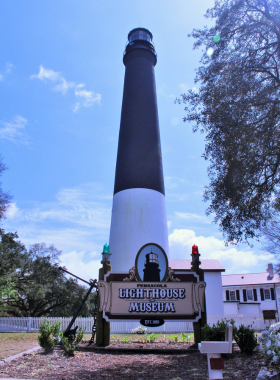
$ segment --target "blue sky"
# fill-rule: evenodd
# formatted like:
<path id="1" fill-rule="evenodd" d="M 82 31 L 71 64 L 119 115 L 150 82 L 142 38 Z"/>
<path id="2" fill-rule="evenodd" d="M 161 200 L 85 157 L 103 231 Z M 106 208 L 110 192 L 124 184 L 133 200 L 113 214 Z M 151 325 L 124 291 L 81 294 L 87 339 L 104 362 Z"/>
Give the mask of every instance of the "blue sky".
<path id="1" fill-rule="evenodd" d="M 17 231 L 21 239 L 27 246 L 38 242 L 53 244 L 62 251 L 61 262 L 70 270 L 85 278 L 96 278 L 103 246 L 109 239 L 110 220 L 124 76 L 122 57 L 129 30 L 141 26 L 147 28 L 153 33 L 159 63 L 155 68 L 162 147 L 171 258 L 190 258 L 191 247 L 195 242 L 199 247 L 202 258 L 216 258 L 226 267 L 226 273 L 262 272 L 273 257 L 260 250 L 259 243 L 252 249 L 244 245 L 225 248 L 218 226 L 211 224 L 211 218 L 205 216 L 206 205 L 202 200 L 203 187 L 208 183 L 206 162 L 201 157 L 204 147 L 204 135 L 191 133 L 191 125 L 183 123 L 184 108 L 174 103 L 175 97 L 194 86 L 195 69 L 199 64 L 201 52 L 192 50 L 193 39 L 187 37 L 193 28 L 200 28 L 212 21 L 204 19 L 205 11 L 215 3 L 209 0 L 202 0 L 198 2 L 157 0 L 147 1 L 84 0 L 78 1 L 69 0 L 15 1 L 3 0 L 0 4 L 0 80 L 1 96 L 0 133 L 1 155 L 8 169 L 2 178 L 3 188 L 13 194 L 13 203 L 3 227 L 8 231 Z"/>

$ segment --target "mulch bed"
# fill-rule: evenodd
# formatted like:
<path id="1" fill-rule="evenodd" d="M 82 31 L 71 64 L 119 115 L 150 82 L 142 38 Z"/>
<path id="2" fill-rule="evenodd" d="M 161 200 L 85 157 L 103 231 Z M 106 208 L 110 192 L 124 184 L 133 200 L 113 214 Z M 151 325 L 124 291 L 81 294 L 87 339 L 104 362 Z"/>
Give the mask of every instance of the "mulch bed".
<path id="1" fill-rule="evenodd" d="M 74 357 L 65 357 L 61 348 L 56 348 L 52 354 L 45 355 L 40 350 L 35 354 L 27 354 L 9 363 L 0 365 L 0 378 L 9 377 L 13 378 L 51 380 L 97 380 L 101 379 L 128 380 L 170 380 L 178 377 L 184 380 L 208 380 L 206 355 L 202 355 L 197 351 L 189 350 L 180 343 L 167 346 L 168 350 L 155 353 L 146 350 L 159 350 L 159 344 L 142 344 L 145 351 L 139 347 L 136 351 L 136 344 L 115 344 L 111 345 L 106 349 L 97 349 L 93 346 L 88 347 L 84 344 L 80 344 Z M 235 352 L 225 358 L 224 380 L 255 380 L 261 367 L 265 365 L 264 359 L 256 352 L 252 356 L 242 355 L 235 347 Z M 272 379 L 280 379 L 279 374 Z"/>

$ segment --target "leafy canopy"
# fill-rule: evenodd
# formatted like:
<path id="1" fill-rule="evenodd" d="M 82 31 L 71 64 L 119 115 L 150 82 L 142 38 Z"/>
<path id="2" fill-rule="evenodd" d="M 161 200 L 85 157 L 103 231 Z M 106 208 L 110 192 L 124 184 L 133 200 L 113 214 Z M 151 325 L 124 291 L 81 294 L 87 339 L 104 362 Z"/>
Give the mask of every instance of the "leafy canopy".
<path id="1" fill-rule="evenodd" d="M 67 278 L 63 272 L 58 269 L 59 265 L 58 258 L 61 252 L 52 245 L 48 248 L 45 243 L 31 245 L 29 252 L 20 241 L 16 240 L 18 235 L 10 233 L 6 234 L 2 231 L 0 247 L 0 315 L 15 316 L 19 317 L 24 316 L 40 317 L 43 316 L 55 316 L 64 317 L 73 316 L 76 310 L 88 289 L 78 284 L 75 280 Z M 92 316 L 94 309 L 94 294 L 91 294 L 81 311 L 80 316 Z"/>
<path id="2" fill-rule="evenodd" d="M 279 208 L 280 176 L 279 166 L 280 160 L 280 78 L 279 74 L 280 60 L 280 4 L 278 0 L 222 0 L 216 2 L 214 7 L 206 12 L 206 17 L 216 19 L 215 26 L 201 30 L 193 30 L 191 36 L 196 39 L 194 49 L 202 47 L 204 51 L 201 60 L 202 66 L 198 68 L 195 81 L 200 83 L 200 88 L 198 93 L 191 90 L 186 94 L 181 95 L 177 102 L 186 104 L 185 110 L 187 114 L 184 120 L 193 123 L 193 130 L 204 132 L 206 142 L 204 158 L 209 161 L 208 173 L 210 182 L 204 193 L 204 201 L 210 201 L 210 206 L 206 209 L 207 214 L 214 213 L 214 220 L 219 226 L 228 242 L 235 243 L 258 237 L 262 226 L 271 216 L 274 210 Z"/>

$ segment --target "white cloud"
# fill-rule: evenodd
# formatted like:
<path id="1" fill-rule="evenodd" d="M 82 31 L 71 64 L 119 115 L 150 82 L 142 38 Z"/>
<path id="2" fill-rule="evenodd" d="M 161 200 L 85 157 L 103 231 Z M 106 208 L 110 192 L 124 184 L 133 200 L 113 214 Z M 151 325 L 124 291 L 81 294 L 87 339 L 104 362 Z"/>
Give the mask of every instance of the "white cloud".
<path id="1" fill-rule="evenodd" d="M 16 203 L 11 203 L 9 206 L 6 216 L 8 219 L 12 219 L 16 217 L 18 215 L 19 211 L 18 206 L 17 208 Z"/>
<path id="2" fill-rule="evenodd" d="M 39 67 L 39 72 L 38 74 L 34 74 L 30 76 L 31 79 L 35 79 L 35 78 L 39 79 L 43 81 L 46 80 L 50 80 L 54 82 L 59 81 L 63 78 L 59 72 L 56 72 L 51 69 L 46 69 L 42 66 Z"/>
<path id="3" fill-rule="evenodd" d="M 101 254 L 96 252 L 83 252 L 85 251 L 78 252 L 74 250 L 67 253 L 62 254 L 59 258 L 62 266 L 66 266 L 67 270 L 88 281 L 91 279 L 98 279 L 98 272 L 101 265 Z"/>
<path id="4" fill-rule="evenodd" d="M 191 89 L 189 85 L 186 83 L 181 83 L 180 85 L 179 83 L 180 90 L 181 88 L 182 93 L 186 93 L 187 92 Z M 193 92 L 198 93 L 199 91 L 196 87 L 195 85 L 192 89 Z"/>
<path id="5" fill-rule="evenodd" d="M 12 70 L 12 68 L 15 66 L 11 63 L 8 62 L 6 63 L 5 74 L 10 74 Z M 5 80 L 5 76 L 1 74 L 0 75 L 0 81 L 4 81 Z"/>
<path id="6" fill-rule="evenodd" d="M 189 84 L 184 83 L 180 83 L 182 84 L 179 84 L 180 90 L 181 88 L 182 93 L 185 93 L 191 88 L 187 85 Z"/>
<path id="7" fill-rule="evenodd" d="M 61 82 L 54 87 L 53 88 L 54 91 L 61 92 L 64 96 L 67 93 L 68 89 L 77 87 L 77 85 L 73 82 L 68 82 L 63 78 L 61 78 Z M 84 84 L 80 84 L 79 87 L 84 86 Z"/>
<path id="8" fill-rule="evenodd" d="M 8 74 L 11 73 L 12 69 L 14 66 L 12 63 L 7 62 L 6 64 L 6 68 L 5 72 Z"/>
<path id="9" fill-rule="evenodd" d="M 253 251 L 248 249 L 246 250 L 240 250 L 236 247 L 228 246 L 230 247 L 225 246 L 223 241 L 211 236 L 207 237 L 201 236 L 197 236 L 193 230 L 181 229 L 175 229 L 169 236 L 170 251 L 171 259 L 181 259 L 190 258 L 192 244 L 196 244 L 199 248 L 199 251 L 201 255 L 201 259 L 217 259 L 226 268 L 226 274 L 235 273 L 245 273 L 252 272 L 252 267 L 259 266 L 264 272 L 267 262 L 274 262 L 274 256 L 270 254 L 257 254 Z"/>
<path id="10" fill-rule="evenodd" d="M 15 143 L 16 142 L 27 143 L 27 138 L 26 134 L 24 130 L 26 126 L 27 122 L 27 120 L 23 117 L 18 115 L 13 118 L 12 121 L 8 122 L 4 121 L 0 121 L 0 139 L 4 139 Z"/>
<path id="11" fill-rule="evenodd" d="M 38 206 L 26 211 L 23 216 L 24 220 L 32 222 L 53 221 L 67 223 L 71 223 L 85 227 L 98 228 L 109 228 L 111 210 L 107 208 L 98 200 L 98 196 L 96 192 L 94 192 L 94 185 L 92 187 L 93 192 L 92 197 L 83 186 L 69 189 L 63 189 L 56 194 L 57 201 L 55 202 L 42 203 Z"/>
<path id="12" fill-rule="evenodd" d="M 45 68 L 41 65 L 39 68 L 39 74 L 34 74 L 29 77 L 32 79 L 37 79 L 41 80 L 45 82 L 50 81 L 56 83 L 52 90 L 60 92 L 64 95 L 68 92 L 69 89 L 73 89 L 75 97 L 80 100 L 76 103 L 73 109 L 74 112 L 77 112 L 78 109 L 82 107 L 91 107 L 95 103 L 100 104 L 101 98 L 101 94 L 96 93 L 92 91 L 84 90 L 85 84 L 81 83 L 77 84 L 74 82 L 68 81 L 62 76 L 60 72 L 55 72 L 54 70 Z"/>
<path id="13" fill-rule="evenodd" d="M 202 215 L 195 214 L 193 213 L 175 212 L 175 215 L 180 218 L 186 219 L 190 219 L 200 221 L 200 222 L 209 224 L 212 222 L 206 216 Z"/>
<path id="14" fill-rule="evenodd" d="M 93 92 L 94 91 L 79 90 L 75 90 L 75 93 L 76 97 L 81 98 L 81 101 L 76 103 L 74 107 L 74 112 L 78 112 L 76 111 L 81 107 L 91 107 L 95 102 L 99 104 L 100 104 L 101 99 L 101 95 Z"/>
<path id="15" fill-rule="evenodd" d="M 51 202 L 29 204 L 20 207 L 13 202 L 8 212 L 8 219 L 4 221 L 3 228 L 7 231 L 17 231 L 20 239 L 27 247 L 32 244 L 44 242 L 48 245 L 53 244 L 64 253 L 59 257 L 63 266 L 64 265 L 72 272 L 87 280 L 90 278 L 96 278 L 98 268 L 100 267 L 101 253 L 103 246 L 109 239 L 109 232 L 111 212 L 112 194 L 107 193 L 101 185 L 94 183 L 88 183 L 72 188 L 62 189 L 57 193 L 55 201 Z"/>

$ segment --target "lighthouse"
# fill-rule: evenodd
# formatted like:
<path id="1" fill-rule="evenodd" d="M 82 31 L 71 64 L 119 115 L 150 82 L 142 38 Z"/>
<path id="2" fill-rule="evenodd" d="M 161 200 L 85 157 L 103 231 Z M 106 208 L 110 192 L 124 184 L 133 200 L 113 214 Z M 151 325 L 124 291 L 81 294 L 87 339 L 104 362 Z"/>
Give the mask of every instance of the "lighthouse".
<path id="1" fill-rule="evenodd" d="M 126 272 L 135 266 L 135 258 L 140 249 L 145 245 L 151 243 L 159 245 L 165 252 L 169 259 L 168 235 L 162 160 L 155 78 L 154 68 L 157 62 L 157 57 L 153 43 L 153 36 L 149 30 L 142 28 L 135 28 L 128 35 L 128 39 L 123 58 L 123 62 L 125 66 L 125 74 L 117 157 L 110 234 L 111 263 L 113 272 Z M 149 255 L 147 263 L 149 265 Z"/>

